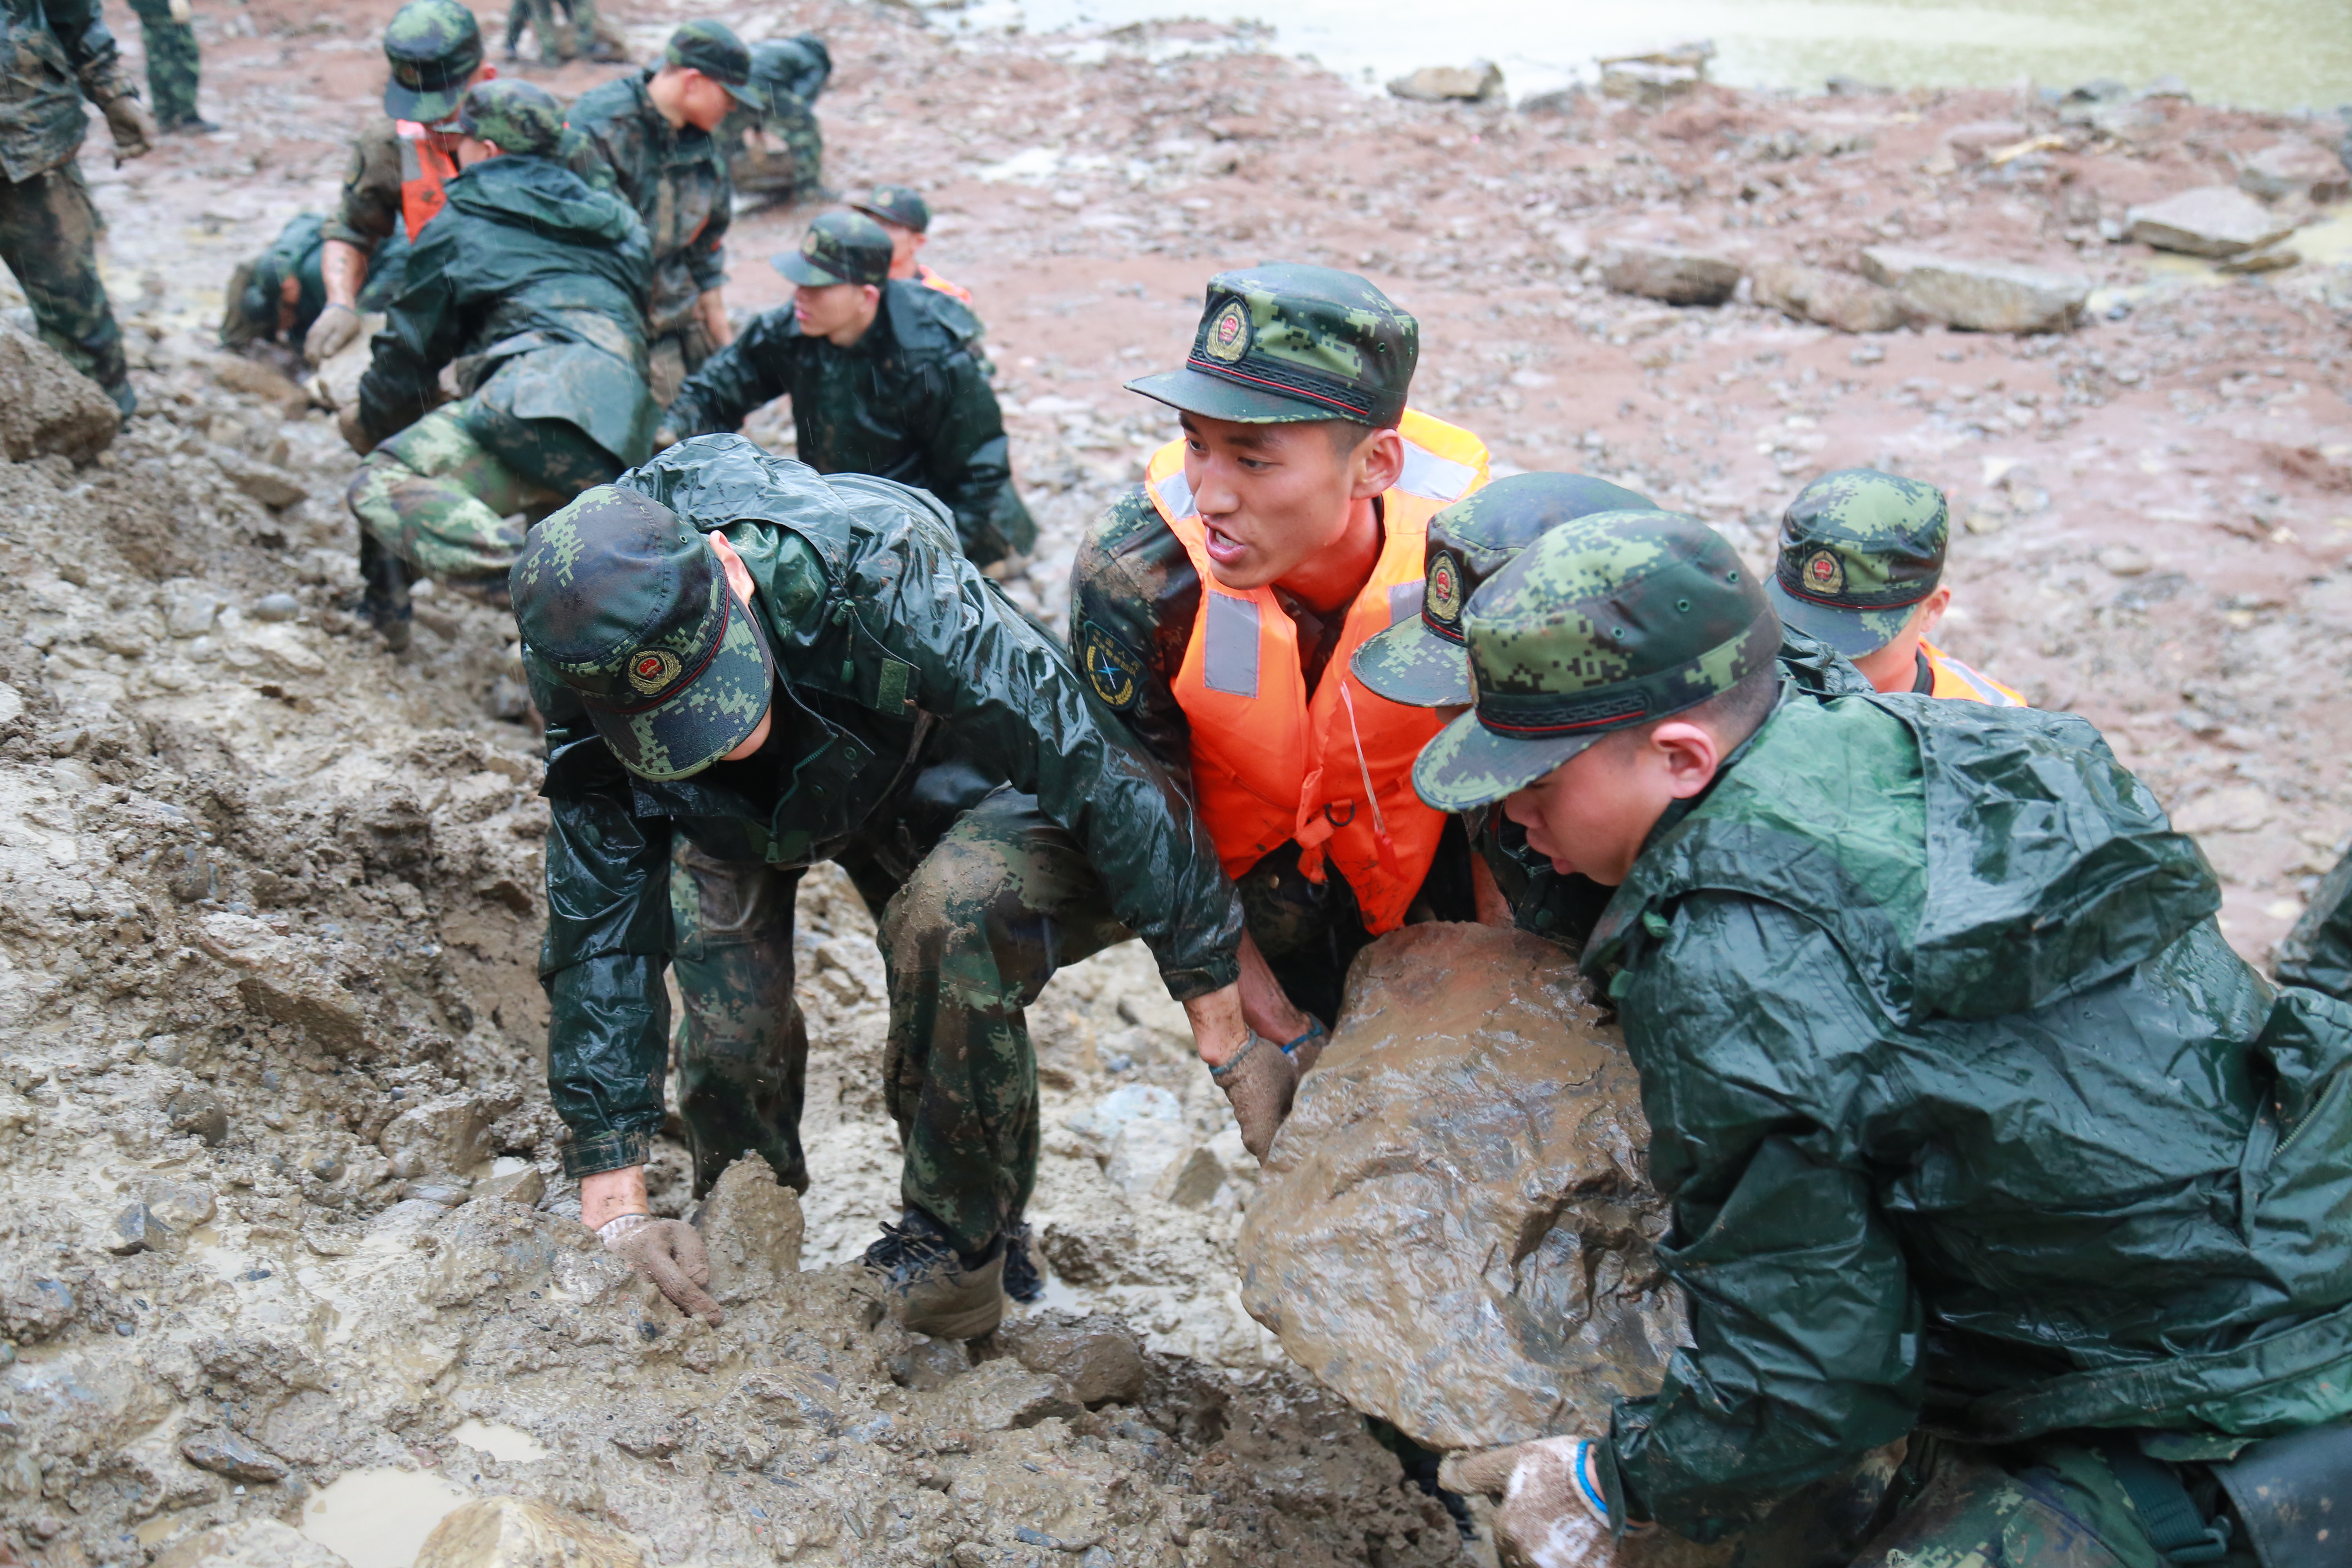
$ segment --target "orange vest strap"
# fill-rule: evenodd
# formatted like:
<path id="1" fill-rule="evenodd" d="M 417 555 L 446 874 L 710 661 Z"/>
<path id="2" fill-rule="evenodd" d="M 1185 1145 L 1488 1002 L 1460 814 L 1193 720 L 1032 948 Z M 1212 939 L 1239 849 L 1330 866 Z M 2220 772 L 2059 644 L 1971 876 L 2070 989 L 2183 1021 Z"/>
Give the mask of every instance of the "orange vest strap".
<path id="1" fill-rule="evenodd" d="M 412 244 L 421 230 L 446 205 L 445 183 L 459 172 L 455 160 L 432 142 L 429 128 L 418 122 L 402 121 L 394 122 L 402 157 L 401 211 Z"/>
<path id="2" fill-rule="evenodd" d="M 1932 698 L 1979 701 L 1997 707 L 2026 707 L 2030 705 L 2020 692 L 1989 677 L 1923 640 L 1919 646 L 1929 664 L 1932 679 Z"/>

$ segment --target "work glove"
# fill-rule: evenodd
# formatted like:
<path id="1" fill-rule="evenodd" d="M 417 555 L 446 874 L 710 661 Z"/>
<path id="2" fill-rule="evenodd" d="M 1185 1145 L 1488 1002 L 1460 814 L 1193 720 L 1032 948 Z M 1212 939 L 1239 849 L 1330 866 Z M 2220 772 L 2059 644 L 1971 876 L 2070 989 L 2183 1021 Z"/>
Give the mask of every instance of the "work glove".
<path id="1" fill-rule="evenodd" d="M 155 122 L 132 92 L 124 90 L 100 100 L 100 106 L 114 140 L 114 163 L 117 167 L 151 151 L 152 142 L 160 133 Z"/>
<path id="2" fill-rule="evenodd" d="M 322 310 L 307 332 L 302 346 L 304 359 L 314 366 L 320 364 L 346 347 L 358 336 L 362 323 L 358 311 L 349 305 L 331 301 Z"/>
<path id="3" fill-rule="evenodd" d="M 1494 1525 L 1499 1558 L 1507 1568 L 1603 1568 L 1615 1561 L 1615 1541 L 1597 1465 L 1599 1444 L 1593 1439 L 1561 1436 L 1479 1454 L 1449 1456 L 1440 1467 L 1439 1485 L 1457 1493 L 1479 1493 L 1503 1500 Z"/>
<path id="4" fill-rule="evenodd" d="M 1291 1108 L 1297 1079 L 1297 1068 L 1282 1048 L 1251 1030 L 1244 1046 L 1222 1066 L 1212 1069 L 1213 1081 L 1224 1092 L 1238 1121 L 1245 1149 L 1262 1163 L 1279 1128 Z"/>
<path id="5" fill-rule="evenodd" d="M 702 1289 L 711 1279 L 708 1258 L 700 1234 L 683 1221 L 654 1218 L 645 1214 L 624 1214 L 606 1223 L 597 1233 L 606 1247 L 654 1284 L 677 1308 L 715 1328 L 723 1321 L 723 1312 L 716 1301 Z"/>
<path id="6" fill-rule="evenodd" d="M 1308 1015 L 1308 1026 L 1295 1038 L 1283 1045 L 1282 1049 L 1292 1059 L 1297 1078 L 1302 1080 L 1314 1067 L 1328 1040 L 1328 1032 L 1319 1019 Z"/>

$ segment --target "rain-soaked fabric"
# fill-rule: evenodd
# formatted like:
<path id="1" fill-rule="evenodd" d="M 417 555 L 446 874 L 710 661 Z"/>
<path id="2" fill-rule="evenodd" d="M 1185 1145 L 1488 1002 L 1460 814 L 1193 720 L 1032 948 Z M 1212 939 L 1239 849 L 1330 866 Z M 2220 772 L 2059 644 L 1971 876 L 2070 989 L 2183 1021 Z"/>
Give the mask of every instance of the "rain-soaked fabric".
<path id="1" fill-rule="evenodd" d="M 732 190 L 724 158 L 712 136 L 690 125 L 673 128 L 646 91 L 655 67 L 589 89 L 573 103 L 569 123 L 593 143 L 611 172 L 614 189 L 635 208 L 644 225 L 652 251 L 652 279 L 646 310 L 647 333 L 656 341 L 678 332 L 695 314 L 699 295 L 725 283 L 725 240 L 731 216 Z"/>
<path id="2" fill-rule="evenodd" d="M 665 784 L 629 775 L 602 740 L 577 698 L 527 658 L 534 697 L 549 725 L 549 923 L 540 967 L 551 1001 L 550 1090 L 573 1137 L 566 1161 L 579 1173 L 636 1163 L 660 1124 L 668 1018 L 660 970 L 673 950 L 669 868 L 674 840 L 682 835 L 713 858 L 789 868 L 841 859 L 871 905 L 885 902 L 977 797 L 1003 783 L 1035 797 L 1038 816 L 1065 833 L 1097 879 L 1111 918 L 1150 945 L 1171 996 L 1195 997 L 1235 980 L 1241 913 L 1209 843 L 1173 792 L 1120 730 L 1099 722 L 1062 653 L 962 559 L 942 511 L 919 492 L 856 475 L 826 479 L 733 437 L 708 437 L 676 447 L 619 481 L 663 502 L 704 531 L 723 531 L 750 569 L 779 669 L 772 739 L 759 755 Z M 950 959 L 974 950 L 946 944 L 939 984 L 965 986 L 961 1000 L 934 999 L 934 1018 L 996 1015 L 1034 998 L 1026 978 L 990 989 Z M 994 919 L 1010 907 L 970 894 L 967 903 Z M 936 1043 L 923 1047 L 926 1075 L 940 1077 Z M 1048 953 L 1073 954 L 1073 939 L 1055 936 Z M 942 794 L 938 783 L 961 773 L 966 784 Z"/>
<path id="3" fill-rule="evenodd" d="M 40 338 L 125 407 L 131 395 L 121 330 L 111 309 L 97 260 L 96 244 L 103 225 L 78 167 L 68 164 L 0 185 L 0 257 L 27 298 Z"/>
<path id="4" fill-rule="evenodd" d="M 0 0 L 0 178 L 16 184 L 70 163 L 88 130 L 85 102 L 99 103 L 126 91 L 116 41 L 104 22 L 99 0 Z"/>
<path id="5" fill-rule="evenodd" d="M 2231 951 L 2211 917 L 2221 900 L 2210 868 L 2085 722 L 2067 715 L 1877 694 L 1821 700 L 1793 689 L 1695 807 L 1669 813 L 1605 912 L 1581 960 L 1619 1005 L 1653 1130 L 1651 1175 L 1675 1204 L 1675 1233 L 1660 1255 L 1689 1296 L 1692 1336 L 1656 1397 L 1619 1405 L 1612 1479 L 1635 1511 L 1702 1538 L 1756 1517 L 1777 1497 L 1920 1424 L 1993 1443 L 2096 1426 L 2275 1435 L 2352 1410 L 2352 1008 L 2305 990 L 2274 991 Z"/>
<path id="6" fill-rule="evenodd" d="M 140 21 L 146 56 L 151 110 L 160 128 L 168 131 L 196 121 L 201 60 L 192 23 L 173 17 L 171 0 L 130 0 L 130 7 Z"/>
<path id="7" fill-rule="evenodd" d="M 403 255 L 409 237 L 403 218 L 404 173 L 404 144 L 396 121 L 386 115 L 371 121 L 352 142 L 338 202 L 324 223 L 322 237 L 352 245 L 371 257 L 371 282 L 395 260 L 380 247 L 398 236 L 403 237 Z M 584 136 L 567 131 L 558 161 L 593 188 L 612 189 L 613 176 L 602 155 Z"/>
<path id="8" fill-rule="evenodd" d="M 478 398 L 434 411 L 380 446 L 363 460 L 346 494 L 352 513 L 387 551 L 425 576 L 462 583 L 503 583 L 525 542 L 525 528 L 512 517 L 544 512 L 568 497 L 526 479 L 514 455 L 520 441 L 488 447 L 471 426 Z M 574 463 L 601 455 L 568 425 L 540 421 L 541 429 L 518 434 L 541 436 Z"/>
<path id="9" fill-rule="evenodd" d="M 2347 853 L 2322 879 L 2303 915 L 2279 949 L 2275 973 L 2282 982 L 2316 990 L 2352 1003 L 2352 853 Z"/>

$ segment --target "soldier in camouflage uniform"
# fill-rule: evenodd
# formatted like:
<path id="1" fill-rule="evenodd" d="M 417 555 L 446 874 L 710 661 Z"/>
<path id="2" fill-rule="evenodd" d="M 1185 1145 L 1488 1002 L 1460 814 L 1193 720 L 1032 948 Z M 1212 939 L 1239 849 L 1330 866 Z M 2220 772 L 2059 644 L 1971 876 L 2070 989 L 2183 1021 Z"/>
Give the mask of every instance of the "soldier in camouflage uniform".
<path id="1" fill-rule="evenodd" d="M 96 244 L 102 224 L 75 161 L 87 128 L 84 100 L 100 105 L 114 139 L 116 163 L 149 152 L 155 127 L 120 70 L 117 47 L 94 0 L 0 0 L 0 256 L 28 299 L 39 336 L 103 389 L 128 417 L 135 406 L 121 339 L 97 263 Z"/>
<path id="2" fill-rule="evenodd" d="M 815 219 L 798 251 L 777 257 L 773 264 L 796 286 L 793 305 L 763 313 L 688 379 L 663 418 L 671 437 L 739 429 L 748 414 L 782 395 L 791 398 L 800 458 L 823 472 L 864 472 L 930 490 L 950 507 L 968 558 L 982 566 L 1031 548 L 1036 527 L 1013 485 L 1002 414 L 976 348 L 980 325 L 966 309 L 939 293 L 887 278 L 890 244 L 876 224 L 856 214 L 831 213 Z"/>
<path id="3" fill-rule="evenodd" d="M 258 342 L 298 347 L 326 304 L 321 269 L 323 216 L 310 211 L 292 218 L 260 256 L 236 268 L 225 293 L 225 310 L 218 339 L 225 348 L 241 349 Z"/>
<path id="4" fill-rule="evenodd" d="M 1192 1017 L 1204 1054 L 1234 1056 L 1248 1042 L 1234 983 L 1240 914 L 1213 857 L 1160 778 L 1091 707 L 1062 652 L 961 557 L 946 510 L 923 493 L 859 475 L 825 478 L 732 436 L 689 440 L 560 511 L 536 529 L 513 577 L 514 604 L 535 700 L 548 721 L 549 924 L 541 967 L 551 1003 L 549 1078 L 587 1221 L 686 1309 L 718 1316 L 695 1282 L 700 1250 L 689 1226 L 649 1221 L 642 1167 L 665 1117 L 662 1088 L 670 1032 L 662 967 L 673 961 L 688 1013 L 677 1049 L 698 1193 L 748 1150 L 796 1189 L 808 1184 L 796 1128 L 807 1039 L 793 998 L 793 890 L 804 867 L 837 860 L 877 915 L 891 1004 L 884 1094 L 905 1140 L 904 1215 L 866 1254 L 899 1318 L 917 1332 L 970 1338 L 996 1325 L 1007 1289 L 1034 1294 L 1019 1241 L 1039 1150 L 1035 1068 L 1023 1013 L 1060 965 L 1139 934 Z M 682 888 L 687 920 L 672 924 L 673 844 Z"/>
<path id="5" fill-rule="evenodd" d="M 625 41 L 604 21 L 593 0 L 511 0 L 505 37 L 505 57 L 510 62 L 518 59 L 520 37 L 527 26 L 536 32 L 541 64 L 552 66 L 581 57 L 604 63 L 626 59 Z"/>
<path id="6" fill-rule="evenodd" d="M 833 194 L 822 184 L 823 139 L 812 105 L 829 78 L 832 66 L 828 47 L 813 33 L 761 43 L 751 47 L 752 73 L 766 89 L 772 108 L 764 115 L 739 106 L 715 132 L 736 191 L 795 205 L 831 198 Z"/>
<path id="7" fill-rule="evenodd" d="M 200 55 L 187 0 L 130 0 L 131 8 L 140 19 L 147 59 L 146 70 L 154 117 L 163 132 L 204 132 L 220 128 L 200 118 L 197 104 L 200 71 Z"/>
<path id="8" fill-rule="evenodd" d="M 666 405 L 688 374 L 733 337 L 721 294 L 733 189 L 724 159 L 711 133 L 737 106 L 764 114 L 768 106 L 765 89 L 752 79 L 750 52 L 731 30 L 716 22 L 696 21 L 678 28 L 666 47 L 663 65 L 593 88 L 572 105 L 570 123 L 593 142 L 610 169 L 618 192 L 636 208 L 652 244 L 655 271 L 648 319 L 656 398 Z"/>
<path id="9" fill-rule="evenodd" d="M 1550 1568 L 1611 1563 L 1618 1533 L 1654 1524 L 1702 1542 L 1742 1531 L 1736 1563 L 1896 1568 L 2159 1568 L 2177 1563 L 2340 1564 L 2327 1508 L 2352 1474 L 2352 1005 L 2259 979 L 2219 933 L 2219 887 L 2198 850 L 2079 718 L 1865 689 L 1812 691 L 1783 673 L 1781 629 L 1763 586 L 1711 530 L 1671 513 L 1603 512 L 1553 528 L 1476 593 L 1462 616 L 1476 702 L 1422 752 L 1413 780 L 1431 806 L 1456 812 L 1500 803 L 1538 852 L 1615 890 L 1579 962 L 1620 1013 L 1652 1131 L 1647 1168 L 1675 1212 L 1661 1259 L 1689 1301 L 1689 1336 L 1654 1396 L 1621 1402 L 1607 1433 L 1566 1433 L 1447 1464 L 1445 1484 L 1501 1494 L 1500 1545 Z M 1853 1496 L 1884 1490 L 1824 1533 L 1821 1489 Z"/>
<path id="10" fill-rule="evenodd" d="M 945 278 L 919 260 L 920 252 L 927 244 L 931 215 L 928 203 L 915 189 L 903 185 L 884 184 L 872 187 L 848 205 L 877 222 L 893 244 L 890 277 L 916 281 L 946 294 L 968 307 L 974 303 L 970 290 Z"/>
<path id="11" fill-rule="evenodd" d="M 425 228 L 343 425 L 354 448 L 367 455 L 347 498 L 362 525 L 367 612 L 395 649 L 405 644 L 408 578 L 416 573 L 501 596 L 524 532 L 509 517 L 546 512 L 648 455 L 656 414 L 646 388 L 642 309 L 651 265 L 636 215 L 614 194 L 593 189 L 557 162 L 563 110 L 544 89 L 520 80 L 495 80 L 470 89 L 460 114 L 465 170 L 446 184 L 447 209 Z M 438 408 L 440 371 L 458 363 L 461 401 Z"/>

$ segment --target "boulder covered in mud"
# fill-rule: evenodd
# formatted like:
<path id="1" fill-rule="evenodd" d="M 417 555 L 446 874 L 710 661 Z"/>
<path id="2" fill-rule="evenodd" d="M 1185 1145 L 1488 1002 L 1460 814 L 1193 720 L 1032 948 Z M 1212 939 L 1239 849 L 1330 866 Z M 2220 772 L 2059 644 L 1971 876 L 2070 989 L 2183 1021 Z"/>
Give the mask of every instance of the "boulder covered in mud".
<path id="1" fill-rule="evenodd" d="M 1565 953 L 1533 936 L 1471 925 L 1407 927 L 1366 949 L 1350 970 L 1339 1025 L 1271 1151 L 1238 1242 L 1244 1305 L 1292 1356 L 1349 1402 L 1433 1449 L 1480 1448 L 1562 1431 L 1606 1429 L 1613 1401 L 1654 1391 L 1680 1331 L 1681 1308 L 1653 1255 L 1669 1215 L 1645 1180 L 1646 1130 L 1636 1076 L 1619 1035 Z"/>

